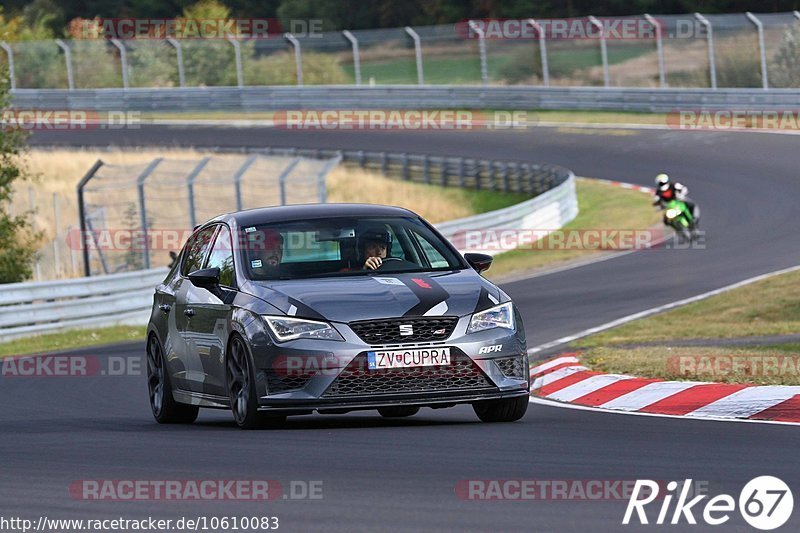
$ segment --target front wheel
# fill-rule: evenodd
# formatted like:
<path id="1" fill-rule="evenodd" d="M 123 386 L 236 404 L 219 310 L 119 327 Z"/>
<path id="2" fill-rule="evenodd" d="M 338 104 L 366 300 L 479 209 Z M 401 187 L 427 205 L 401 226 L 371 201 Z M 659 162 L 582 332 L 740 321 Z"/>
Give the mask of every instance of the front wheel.
<path id="1" fill-rule="evenodd" d="M 199 407 L 177 403 L 174 399 L 171 383 L 160 343 L 155 336 L 151 335 L 147 347 L 147 370 L 149 397 L 151 409 L 156 421 L 162 424 L 188 424 L 195 421 L 199 412 Z"/>
<path id="2" fill-rule="evenodd" d="M 270 416 L 258 411 L 258 400 L 255 387 L 255 374 L 249 353 L 243 340 L 236 335 L 231 342 L 226 365 L 226 378 L 232 413 L 235 421 L 241 429 L 258 429 L 266 426 L 280 423 L 285 421 L 285 417 L 277 416 Z"/>
<path id="3" fill-rule="evenodd" d="M 528 409 L 529 399 L 527 395 L 518 397 L 505 399 L 480 401 L 472 404 L 474 411 L 481 421 L 486 422 L 513 422 L 522 418 Z"/>

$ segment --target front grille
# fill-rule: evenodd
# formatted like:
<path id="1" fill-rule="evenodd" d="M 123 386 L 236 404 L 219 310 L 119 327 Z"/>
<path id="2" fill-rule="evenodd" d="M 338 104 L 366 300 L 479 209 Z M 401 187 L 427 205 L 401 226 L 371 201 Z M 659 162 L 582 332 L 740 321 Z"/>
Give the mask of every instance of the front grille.
<path id="1" fill-rule="evenodd" d="M 416 317 L 418 318 L 371 320 L 359 321 L 348 324 L 363 342 L 372 345 L 381 345 L 395 343 L 426 342 L 445 340 L 451 335 L 458 321 L 458 317 Z"/>
<path id="2" fill-rule="evenodd" d="M 525 356 L 518 356 L 495 359 L 494 362 L 496 363 L 503 375 L 509 378 L 522 379 L 526 379 L 526 373 Z"/>
<path id="3" fill-rule="evenodd" d="M 314 375 L 312 374 L 295 374 L 283 372 L 277 372 L 271 369 L 266 371 L 268 394 L 274 394 L 281 393 L 303 389 Z"/>
<path id="4" fill-rule="evenodd" d="M 451 356 L 451 364 L 447 366 L 368 370 L 366 353 L 360 354 L 346 367 L 324 393 L 323 397 L 340 397 L 402 393 L 448 392 L 465 390 L 494 389 L 494 385 L 471 359 L 461 353 L 455 352 Z"/>

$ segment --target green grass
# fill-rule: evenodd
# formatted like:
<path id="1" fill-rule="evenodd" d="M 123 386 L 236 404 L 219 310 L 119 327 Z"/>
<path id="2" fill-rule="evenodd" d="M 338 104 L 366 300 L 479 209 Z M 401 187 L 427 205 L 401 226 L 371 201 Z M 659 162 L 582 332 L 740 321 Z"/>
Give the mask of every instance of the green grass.
<path id="1" fill-rule="evenodd" d="M 800 344 L 779 344 L 775 345 L 748 347 L 673 347 L 661 346 L 632 348 L 606 347 L 593 348 L 581 354 L 581 361 L 593 370 L 668 380 L 680 380 L 769 385 L 800 385 Z"/>
<path id="2" fill-rule="evenodd" d="M 584 229 L 646 229 L 660 222 L 660 217 L 650 204 L 649 197 L 641 192 L 619 188 L 609 184 L 589 179 L 577 179 L 576 184 L 580 212 L 577 217 L 563 228 L 565 231 Z M 554 250 L 520 249 L 510 251 L 496 256 L 491 268 L 487 273 L 488 278 L 499 281 L 522 272 L 529 272 L 554 267 L 569 261 L 589 259 L 604 252 L 599 251 L 579 250 Z M 544 243 L 550 242 L 550 237 L 546 237 Z"/>
<path id="3" fill-rule="evenodd" d="M 772 277 L 665 313 L 633 322 L 583 339 L 578 344 L 583 347 L 595 347 L 681 339 L 708 338 L 725 338 L 791 334 L 800 332 L 800 271 Z"/>
<path id="4" fill-rule="evenodd" d="M 146 330 L 144 326 L 140 327 L 132 326 L 114 326 L 112 327 L 69 331 L 42 335 L 0 343 L 0 357 L 35 354 L 110 344 L 138 340 L 144 342 Z"/>
<path id="5" fill-rule="evenodd" d="M 477 53 L 450 56 L 426 55 L 423 48 L 423 75 L 426 84 L 444 85 L 481 83 L 480 60 Z M 414 57 L 403 57 L 384 60 L 362 60 L 361 65 L 362 83 L 368 83 L 372 77 L 377 85 L 407 84 L 417 84 L 416 61 Z M 598 46 L 585 46 L 577 48 L 548 50 L 548 60 L 551 76 L 555 77 L 571 75 L 579 70 L 601 65 L 601 58 Z M 503 81 L 502 70 L 513 58 L 513 51 L 500 53 L 488 53 L 487 58 L 487 68 L 489 79 L 494 82 Z M 635 46 L 631 45 L 614 51 L 609 57 L 609 64 L 620 63 L 653 51 L 652 45 Z M 354 69 L 352 64 L 346 64 L 341 67 L 350 78 L 354 78 Z M 531 46 L 531 57 L 536 53 L 536 49 Z"/>
<path id="6" fill-rule="evenodd" d="M 591 369 L 647 377 L 742 383 L 799 385 L 800 369 L 795 368 L 798 362 L 794 357 L 788 359 L 787 371 L 780 374 L 760 372 L 741 372 L 728 375 L 712 372 L 679 373 L 669 361 L 681 356 L 710 357 L 730 356 L 749 357 L 800 356 L 800 344 L 790 344 L 750 347 L 705 346 L 701 347 L 670 347 L 669 341 L 684 339 L 716 339 L 794 334 L 800 331 L 800 271 L 777 276 L 695 303 L 588 337 L 577 342 L 575 346 L 583 352 L 582 360 Z M 629 346 L 657 341 L 664 346 L 633 347 Z"/>

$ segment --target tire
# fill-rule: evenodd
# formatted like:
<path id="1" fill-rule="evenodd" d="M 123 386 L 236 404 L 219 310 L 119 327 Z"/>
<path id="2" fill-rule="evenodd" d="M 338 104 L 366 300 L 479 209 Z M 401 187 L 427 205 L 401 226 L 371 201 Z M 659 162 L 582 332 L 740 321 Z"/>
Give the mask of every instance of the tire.
<path id="1" fill-rule="evenodd" d="M 400 418 L 412 416 L 418 413 L 420 408 L 415 406 L 390 406 L 388 407 L 384 407 L 378 408 L 378 411 L 383 418 Z"/>
<path id="2" fill-rule="evenodd" d="M 232 338 L 226 359 L 226 387 L 229 396 L 231 408 L 235 422 L 242 429 L 253 430 L 281 424 L 287 417 L 270 415 L 258 411 L 258 399 L 255 387 L 255 379 L 254 366 L 248 349 L 242 338 L 237 335 Z"/>
<path id="3" fill-rule="evenodd" d="M 529 402 L 529 398 L 527 395 L 518 397 L 505 399 L 480 401 L 472 404 L 476 415 L 484 422 L 513 422 L 522 418 L 525 414 L 527 410 Z"/>
<path id="4" fill-rule="evenodd" d="M 157 422 L 161 424 L 189 424 L 195 421 L 199 412 L 199 407 L 179 403 L 174 400 L 172 386 L 163 355 L 163 350 L 157 338 L 151 334 L 146 350 L 147 354 L 147 369 L 148 387 L 151 410 Z"/>

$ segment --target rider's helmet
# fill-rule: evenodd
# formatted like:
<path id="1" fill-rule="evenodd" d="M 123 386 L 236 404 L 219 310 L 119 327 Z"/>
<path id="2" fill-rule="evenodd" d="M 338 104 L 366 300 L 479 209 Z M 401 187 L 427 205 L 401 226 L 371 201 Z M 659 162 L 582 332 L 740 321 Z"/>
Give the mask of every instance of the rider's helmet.
<path id="1" fill-rule="evenodd" d="M 669 188 L 670 184 L 670 179 L 668 175 L 664 173 L 660 173 L 655 177 L 656 188 L 660 191 L 665 191 Z"/>
<path id="2" fill-rule="evenodd" d="M 362 254 L 367 243 L 378 243 L 386 246 L 387 251 L 391 250 L 392 244 L 392 234 L 385 229 L 380 227 L 372 227 L 364 230 L 359 234 L 358 241 L 358 249 Z"/>

